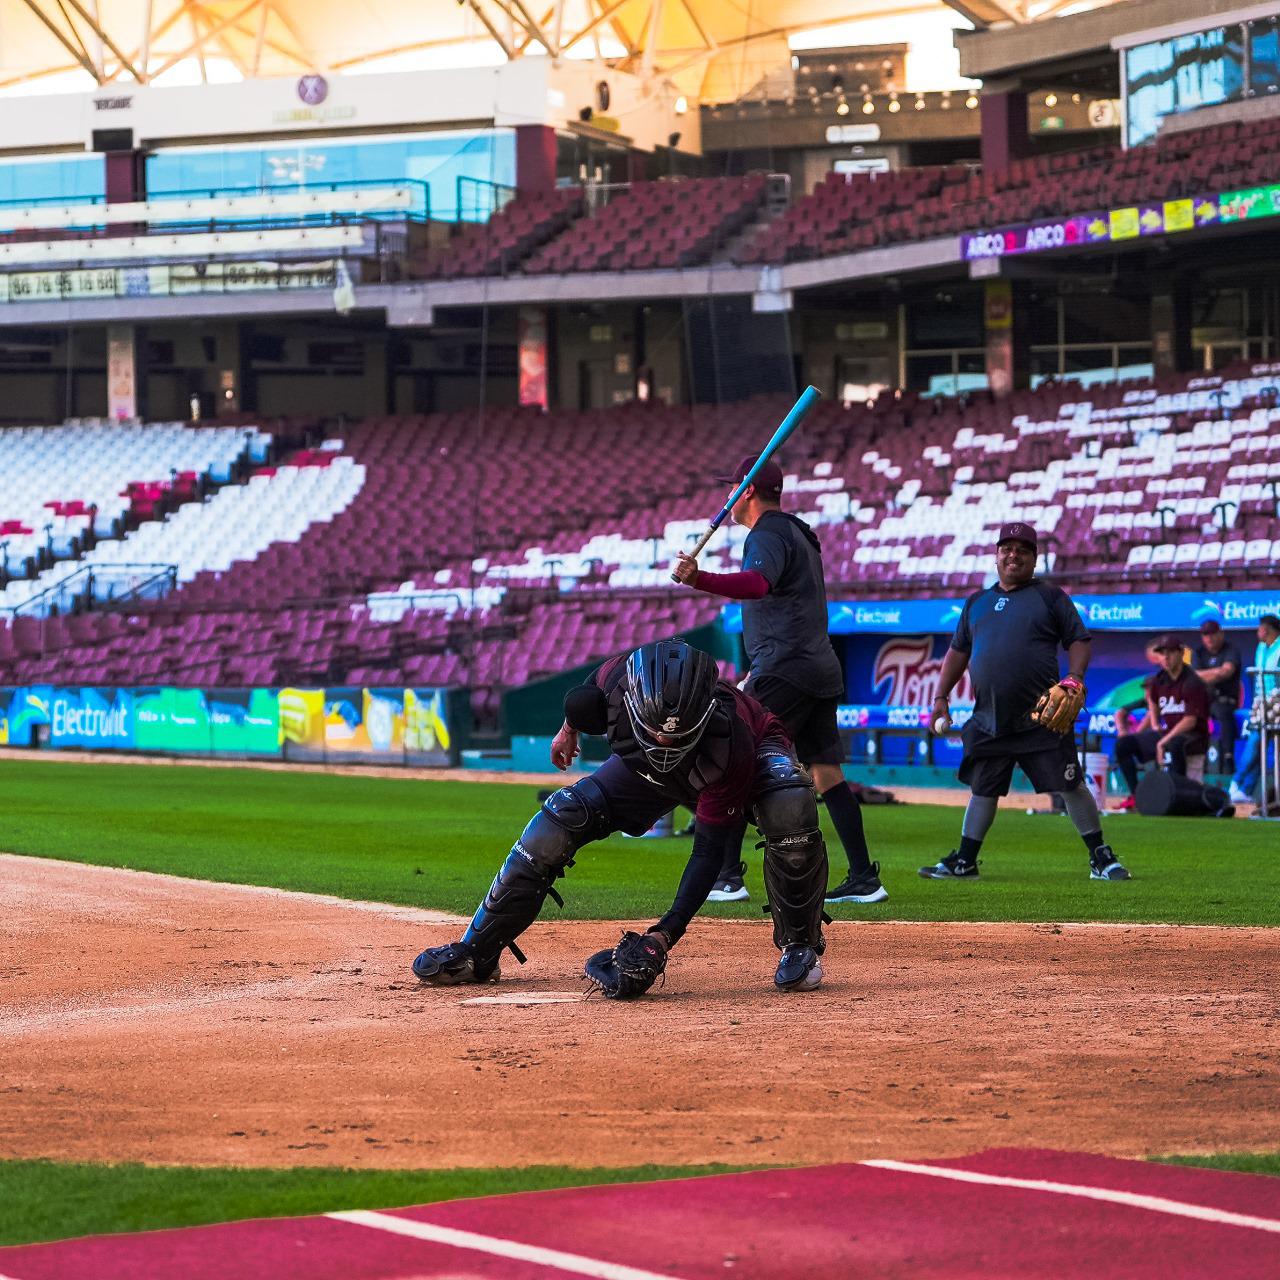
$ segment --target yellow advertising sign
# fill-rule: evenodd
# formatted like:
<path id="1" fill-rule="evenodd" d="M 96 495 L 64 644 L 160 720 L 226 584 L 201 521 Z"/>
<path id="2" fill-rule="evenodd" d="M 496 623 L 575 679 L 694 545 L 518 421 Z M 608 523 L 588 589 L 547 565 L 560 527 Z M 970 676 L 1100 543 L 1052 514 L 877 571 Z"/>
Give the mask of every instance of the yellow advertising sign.
<path id="1" fill-rule="evenodd" d="M 1111 240 L 1116 241 L 1139 237 L 1140 231 L 1140 222 L 1139 211 L 1135 206 L 1111 211 L 1109 215 L 1109 227 Z"/>
<path id="2" fill-rule="evenodd" d="M 1195 224 L 1194 203 L 1193 199 L 1180 199 L 1165 202 L 1163 207 L 1164 215 L 1164 225 L 1166 232 L 1179 232 L 1193 229 Z"/>

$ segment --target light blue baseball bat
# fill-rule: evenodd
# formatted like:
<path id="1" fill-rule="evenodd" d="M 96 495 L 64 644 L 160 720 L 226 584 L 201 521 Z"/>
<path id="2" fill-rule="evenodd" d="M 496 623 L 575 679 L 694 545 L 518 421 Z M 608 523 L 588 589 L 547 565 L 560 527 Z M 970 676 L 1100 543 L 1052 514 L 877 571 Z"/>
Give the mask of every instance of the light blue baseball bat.
<path id="1" fill-rule="evenodd" d="M 707 544 L 716 531 L 728 517 L 732 508 L 765 464 L 794 432 L 813 407 L 821 398 L 821 393 L 811 384 L 805 389 L 777 429 L 749 472 L 731 493 L 722 508 L 709 525 L 689 554 L 696 557 Z"/>

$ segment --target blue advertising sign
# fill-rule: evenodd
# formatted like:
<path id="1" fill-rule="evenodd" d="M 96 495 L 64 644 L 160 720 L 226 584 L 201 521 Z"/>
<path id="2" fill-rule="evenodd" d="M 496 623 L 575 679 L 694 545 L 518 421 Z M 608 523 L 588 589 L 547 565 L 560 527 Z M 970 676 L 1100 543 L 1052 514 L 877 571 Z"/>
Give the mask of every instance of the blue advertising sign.
<path id="1" fill-rule="evenodd" d="M 1280 614 L 1280 587 L 1265 591 L 1245 591 L 1208 594 L 1192 592 L 1115 595 L 1082 594 L 1071 597 L 1082 618 L 1093 631 L 1161 631 L 1197 628 L 1204 620 L 1216 620 L 1226 629 L 1253 629 L 1264 614 Z M 832 601 L 828 602 L 828 630 L 833 636 L 866 633 L 952 633 L 965 600 L 958 597 L 938 600 L 868 601 L 864 602 Z M 740 633 L 742 628 L 740 604 L 725 605 L 721 618 L 726 632 Z"/>
<path id="2" fill-rule="evenodd" d="M 52 692 L 50 708 L 50 745 L 57 748 L 72 747 L 91 749 L 131 749 L 134 745 L 134 713 L 133 696 L 128 690 L 81 688 L 55 688 Z"/>

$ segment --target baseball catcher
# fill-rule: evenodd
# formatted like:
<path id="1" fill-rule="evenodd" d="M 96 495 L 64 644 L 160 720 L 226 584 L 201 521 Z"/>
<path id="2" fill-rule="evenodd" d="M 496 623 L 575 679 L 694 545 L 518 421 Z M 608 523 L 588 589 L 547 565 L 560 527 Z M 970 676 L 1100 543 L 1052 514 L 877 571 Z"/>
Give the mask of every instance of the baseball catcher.
<path id="1" fill-rule="evenodd" d="M 610 998 L 644 995 L 666 968 L 668 951 L 679 941 L 715 883 L 725 844 L 735 836 L 742 813 L 751 816 L 765 838 L 764 870 L 776 945 L 782 953 L 773 980 L 782 991 L 811 990 L 822 981 L 822 914 L 828 867 L 813 787 L 779 721 L 754 700 L 719 679 L 713 658 L 676 639 L 648 644 L 604 663 L 587 684 L 570 690 L 565 699 L 565 721 L 552 744 L 551 761 L 563 771 L 577 755 L 581 732 L 607 736 L 611 756 L 592 774 L 554 793 L 532 818 L 512 848 L 466 932 L 457 942 L 427 949 L 413 963 L 413 973 L 431 986 L 496 981 L 503 950 L 524 961 L 516 940 L 537 917 L 548 895 L 563 905 L 554 887 L 583 847 L 618 830 L 638 837 L 679 804 L 695 810 L 693 848 L 670 909 L 643 933 L 627 931 L 617 945 L 587 958 L 585 975 Z"/>
<path id="2" fill-rule="evenodd" d="M 1110 882 L 1131 878 L 1103 837 L 1099 809 L 1083 779 L 1074 736 L 1074 723 L 1086 700 L 1084 677 L 1091 653 L 1091 638 L 1069 597 L 1061 589 L 1034 577 L 1038 554 L 1036 531 L 1024 522 L 1013 522 L 1001 528 L 996 549 L 997 582 L 967 598 L 939 676 L 939 691 L 931 712 L 931 728 L 940 735 L 952 729 L 948 697 L 967 670 L 972 681 L 975 709 L 963 732 L 964 754 L 958 776 L 971 789 L 958 848 L 934 865 L 919 868 L 921 877 L 940 880 L 978 877 L 978 853 L 997 812 L 999 796 L 1007 795 L 1015 766 L 1019 766 L 1039 793 L 1058 793 L 1089 854 L 1090 878 Z M 1068 674 L 1060 677 L 1058 649 L 1066 649 Z"/>

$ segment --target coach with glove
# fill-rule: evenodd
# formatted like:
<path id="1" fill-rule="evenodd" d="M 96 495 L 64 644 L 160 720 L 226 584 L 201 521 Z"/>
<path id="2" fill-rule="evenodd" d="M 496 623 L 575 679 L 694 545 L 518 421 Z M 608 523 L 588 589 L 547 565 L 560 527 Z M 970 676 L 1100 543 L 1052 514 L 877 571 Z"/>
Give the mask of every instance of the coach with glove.
<path id="1" fill-rule="evenodd" d="M 1084 679 L 1092 640 L 1069 597 L 1060 589 L 1034 577 L 1038 553 L 1035 529 L 1018 521 L 1001 527 L 997 547 L 997 583 L 968 597 L 942 667 L 930 727 L 940 736 L 952 728 L 948 696 L 968 668 L 976 697 L 973 715 L 963 731 L 964 753 L 958 776 L 971 790 L 958 849 L 934 865 L 920 868 L 920 876 L 937 880 L 978 877 L 978 852 L 994 819 L 1000 796 L 1007 795 L 1015 765 L 1020 766 L 1038 793 L 1060 793 L 1071 820 L 1088 849 L 1091 879 L 1114 881 L 1131 878 L 1102 837 L 1099 809 L 1083 778 L 1074 737 L 1074 723 L 1086 699 Z M 1068 674 L 1060 679 L 1058 647 L 1066 648 Z"/>

